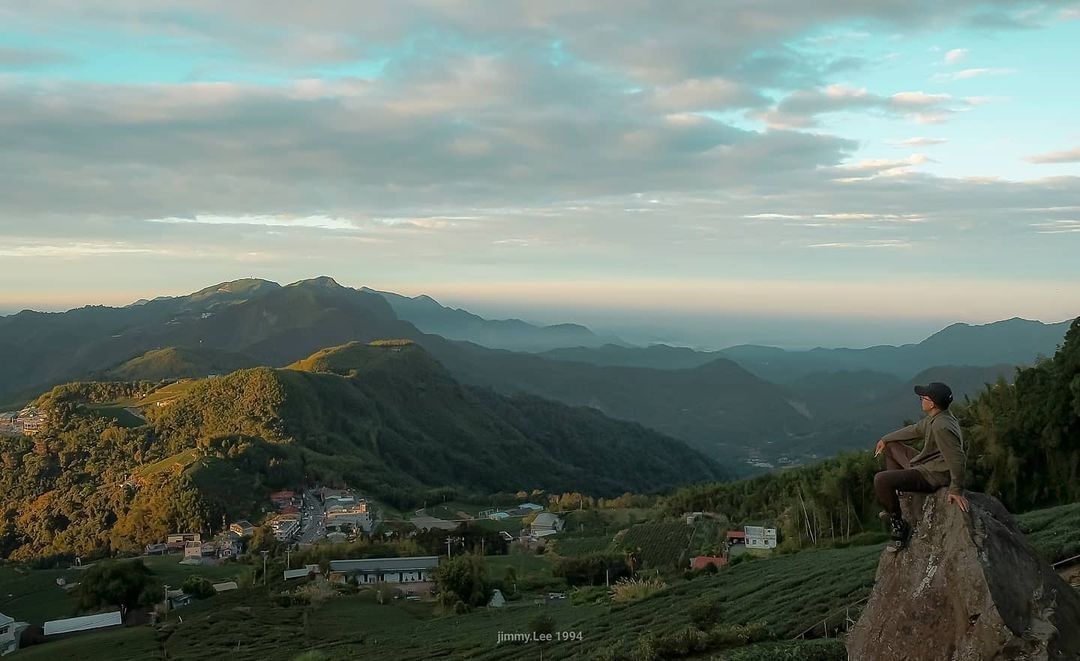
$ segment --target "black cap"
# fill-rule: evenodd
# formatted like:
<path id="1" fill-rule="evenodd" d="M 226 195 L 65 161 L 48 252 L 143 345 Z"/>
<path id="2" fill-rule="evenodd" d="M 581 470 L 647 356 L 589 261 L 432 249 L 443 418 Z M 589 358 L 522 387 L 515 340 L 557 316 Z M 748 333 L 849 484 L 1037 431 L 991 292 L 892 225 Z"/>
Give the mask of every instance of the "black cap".
<path id="1" fill-rule="evenodd" d="M 951 389 L 946 384 L 939 382 L 931 382 L 925 386 L 917 385 L 914 387 L 914 391 L 917 395 L 929 397 L 939 409 L 947 409 L 953 400 L 953 395 Z"/>

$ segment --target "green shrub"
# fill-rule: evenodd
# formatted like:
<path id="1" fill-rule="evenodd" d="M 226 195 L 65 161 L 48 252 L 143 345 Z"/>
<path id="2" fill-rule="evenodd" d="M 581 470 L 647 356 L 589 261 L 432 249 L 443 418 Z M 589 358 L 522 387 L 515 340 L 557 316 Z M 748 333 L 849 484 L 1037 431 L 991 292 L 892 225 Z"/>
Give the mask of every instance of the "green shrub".
<path id="1" fill-rule="evenodd" d="M 688 608 L 688 615 L 692 623 L 700 629 L 707 629 L 717 623 L 721 615 L 720 606 L 722 598 L 715 595 L 705 595 L 692 602 Z"/>
<path id="2" fill-rule="evenodd" d="M 666 583 L 660 580 L 622 578 L 611 587 L 611 593 L 612 601 L 619 603 L 625 603 L 639 601 L 653 595 L 667 587 Z"/>
<path id="3" fill-rule="evenodd" d="M 184 581 L 181 588 L 184 593 L 199 599 L 205 599 L 215 596 L 216 592 L 211 582 L 203 577 L 197 576 L 189 576 Z"/>
<path id="4" fill-rule="evenodd" d="M 603 586 L 589 586 L 574 588 L 570 593 L 570 600 L 573 605 L 580 605 L 600 603 L 607 600 L 608 596 L 608 589 Z"/>
<path id="5" fill-rule="evenodd" d="M 554 633 L 556 624 L 553 618 L 546 613 L 542 613 L 531 618 L 528 624 L 528 630 L 537 635 Z"/>

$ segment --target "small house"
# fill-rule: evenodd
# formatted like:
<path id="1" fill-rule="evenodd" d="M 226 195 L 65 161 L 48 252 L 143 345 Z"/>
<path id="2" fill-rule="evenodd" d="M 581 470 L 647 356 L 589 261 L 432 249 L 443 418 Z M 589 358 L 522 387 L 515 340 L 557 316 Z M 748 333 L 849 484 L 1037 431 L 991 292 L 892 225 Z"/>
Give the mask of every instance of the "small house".
<path id="1" fill-rule="evenodd" d="M 19 649 L 20 639 L 23 630 L 29 626 L 27 622 L 16 622 L 13 618 L 0 612 L 0 657 L 14 652 Z"/>
<path id="2" fill-rule="evenodd" d="M 179 544 L 183 545 L 192 542 L 200 542 L 202 541 L 200 533 L 175 533 L 167 536 L 166 543 L 170 545 L 175 544 Z"/>
<path id="3" fill-rule="evenodd" d="M 530 526 L 530 532 L 535 537 L 540 537 L 555 534 L 563 529 L 563 520 L 553 513 L 549 512 L 541 512 L 536 517 Z"/>
<path id="4" fill-rule="evenodd" d="M 760 526 L 745 526 L 744 531 L 746 548 L 750 549 L 763 550 L 770 550 L 776 548 L 777 544 L 777 532 L 775 528 L 768 528 Z"/>
<path id="5" fill-rule="evenodd" d="M 698 556 L 691 559 L 690 568 L 694 570 L 699 570 L 704 569 L 711 565 L 716 567 L 718 569 L 727 565 L 728 563 L 728 559 L 721 556 Z"/>
<path id="6" fill-rule="evenodd" d="M 252 523 L 246 520 L 240 520 L 233 523 L 229 526 L 229 530 L 235 533 L 241 537 L 251 537 L 253 534 L 255 529 Z"/>

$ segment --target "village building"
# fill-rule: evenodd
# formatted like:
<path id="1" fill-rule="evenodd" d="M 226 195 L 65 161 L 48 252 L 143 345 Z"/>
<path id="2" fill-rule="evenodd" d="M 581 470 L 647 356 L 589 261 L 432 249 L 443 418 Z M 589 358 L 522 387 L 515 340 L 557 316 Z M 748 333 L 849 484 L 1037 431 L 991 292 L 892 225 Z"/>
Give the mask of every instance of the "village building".
<path id="1" fill-rule="evenodd" d="M 169 549 L 168 545 L 165 543 L 154 543 L 145 545 L 144 551 L 145 555 L 163 555 L 167 553 Z"/>
<path id="2" fill-rule="evenodd" d="M 489 601 L 488 604 L 489 607 L 497 608 L 501 608 L 505 606 L 506 600 L 501 590 L 496 588 L 493 592 L 492 596 Z"/>
<path id="3" fill-rule="evenodd" d="M 439 560 L 438 556 L 383 558 L 330 561 L 330 571 L 343 577 L 354 577 L 358 584 L 372 584 L 380 582 L 395 583 L 432 582 L 434 570 L 437 568 Z"/>
<path id="4" fill-rule="evenodd" d="M 241 537 L 250 537 L 253 535 L 255 528 L 252 523 L 246 520 L 239 520 L 230 525 L 229 530 L 235 533 Z"/>
<path id="5" fill-rule="evenodd" d="M 44 426 L 48 419 L 47 414 L 34 407 L 26 407 L 18 413 L 14 426 L 16 430 L 21 429 L 22 433 L 28 435 L 32 435 L 39 431 Z"/>
<path id="6" fill-rule="evenodd" d="M 122 615 L 120 611 L 90 615 L 44 622 L 43 632 L 46 637 L 90 631 L 120 626 L 122 625 Z"/>
<path id="7" fill-rule="evenodd" d="M 564 524 L 563 520 L 553 513 L 549 512 L 541 512 L 536 517 L 530 526 L 530 532 L 533 537 L 541 537 L 554 534 L 562 530 Z"/>
<path id="8" fill-rule="evenodd" d="M 184 545 L 190 542 L 202 542 L 202 537 L 200 533 L 174 533 L 167 536 L 166 542 L 169 546 L 176 544 Z"/>
<path id="9" fill-rule="evenodd" d="M 19 649 L 20 638 L 23 631 L 30 625 L 25 622 L 16 622 L 13 618 L 0 612 L 0 657 L 14 652 Z"/>
<path id="10" fill-rule="evenodd" d="M 775 528 L 768 528 L 760 526 L 744 526 L 745 540 L 745 544 L 748 549 L 761 550 L 768 550 L 775 549 L 777 544 L 777 532 Z"/>
<path id="11" fill-rule="evenodd" d="M 283 571 L 283 577 L 285 581 L 301 578 L 306 578 L 312 576 L 321 574 L 321 572 L 318 564 L 309 564 L 304 567 L 296 569 L 288 569 Z"/>
<path id="12" fill-rule="evenodd" d="M 728 559 L 721 556 L 698 556 L 691 559 L 690 568 L 694 570 L 699 570 L 704 569 L 711 565 L 716 567 L 718 569 L 727 565 L 728 563 Z"/>
<path id="13" fill-rule="evenodd" d="M 217 545 L 212 542 L 188 542 L 184 548 L 184 563 L 196 562 L 200 563 L 209 559 L 211 560 L 217 558 Z"/>
<path id="14" fill-rule="evenodd" d="M 300 529 L 300 520 L 298 515 L 282 515 L 270 520 L 267 523 L 270 527 L 276 539 L 280 541 L 287 541 Z"/>
<path id="15" fill-rule="evenodd" d="M 366 509 L 360 509 L 354 506 L 348 508 L 336 505 L 327 509 L 326 516 L 326 525 L 328 529 L 334 528 L 341 532 L 346 526 L 356 531 L 369 533 L 373 530 L 374 526 L 371 516 Z"/>

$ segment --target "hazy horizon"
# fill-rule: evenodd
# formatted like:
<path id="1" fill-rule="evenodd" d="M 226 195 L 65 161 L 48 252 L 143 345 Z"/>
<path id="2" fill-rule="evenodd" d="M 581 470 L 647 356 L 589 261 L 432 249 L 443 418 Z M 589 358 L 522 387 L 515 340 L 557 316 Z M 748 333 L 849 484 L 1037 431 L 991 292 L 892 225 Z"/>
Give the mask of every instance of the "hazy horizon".
<path id="1" fill-rule="evenodd" d="M 586 302 L 548 300 L 534 305 L 523 299 L 476 296 L 485 289 L 430 286 L 387 287 L 335 278 L 340 284 L 358 289 L 363 287 L 410 296 L 428 295 L 447 307 L 464 309 L 487 319 L 518 319 L 538 325 L 573 323 L 585 325 L 599 335 L 611 335 L 634 345 L 666 344 L 704 350 L 715 350 L 742 344 L 759 344 L 794 350 L 816 348 L 863 348 L 875 345 L 917 343 L 952 323 L 984 324 L 1019 317 L 1051 324 L 1074 318 L 1076 314 L 1033 316 L 1016 313 L 972 317 L 928 316 L 924 318 L 888 318 L 833 314 L 807 317 L 785 314 L 780 308 L 767 315 L 725 313 L 716 309 L 653 305 L 652 311 L 618 306 L 619 298 L 591 305 Z M 125 306 L 142 299 L 152 299 L 159 296 L 183 296 L 228 279 L 168 293 L 156 292 L 121 294 L 62 305 L 30 305 L 8 308 L 0 306 L 0 317 L 28 309 L 46 312 L 61 312 L 88 305 Z M 653 296 L 651 300 L 672 302 L 676 296 Z M 295 280 L 273 280 L 284 286 Z"/>

